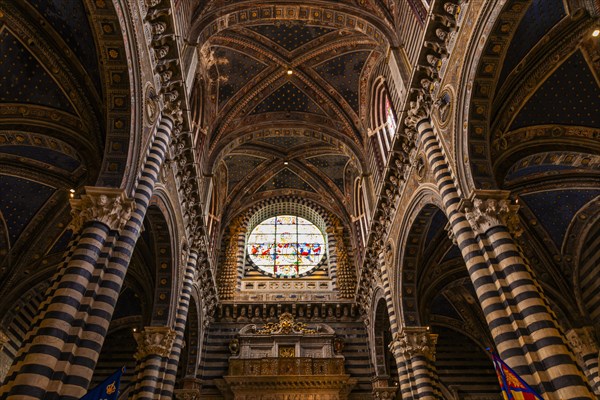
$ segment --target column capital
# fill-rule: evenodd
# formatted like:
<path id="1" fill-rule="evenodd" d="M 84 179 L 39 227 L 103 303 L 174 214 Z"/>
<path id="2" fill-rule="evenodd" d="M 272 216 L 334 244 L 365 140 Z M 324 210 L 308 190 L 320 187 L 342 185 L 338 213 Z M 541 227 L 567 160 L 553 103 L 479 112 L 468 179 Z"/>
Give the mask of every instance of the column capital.
<path id="1" fill-rule="evenodd" d="M 396 394 L 398 387 L 390 386 L 392 387 L 381 387 L 373 388 L 372 395 L 373 395 L 373 399 L 380 400 L 392 400 L 396 398 Z"/>
<path id="2" fill-rule="evenodd" d="M 396 350 L 409 358 L 419 355 L 424 356 L 431 360 L 435 360 L 435 347 L 437 343 L 437 339 L 438 335 L 430 333 L 429 327 L 404 327 L 401 332 L 397 333 L 394 338 L 394 343 Z"/>
<path id="3" fill-rule="evenodd" d="M 520 225 L 517 213 L 519 208 L 518 204 L 512 204 L 509 198 L 510 192 L 506 191 L 492 191 L 478 190 L 473 193 L 469 199 L 463 199 L 459 205 L 460 209 L 464 212 L 466 218 L 476 234 L 482 235 L 489 229 L 496 226 L 502 225 L 506 226 L 513 235 L 518 238 L 522 235 L 523 230 Z"/>
<path id="4" fill-rule="evenodd" d="M 125 190 L 117 188 L 97 187 L 85 186 L 85 193 L 80 198 L 70 199 L 72 220 L 69 227 L 75 232 L 79 231 L 85 223 L 92 221 L 96 221 L 104 224 L 112 230 L 121 231 L 129 219 L 135 207 L 135 201 L 126 197 Z"/>
<path id="5" fill-rule="evenodd" d="M 430 117 L 431 110 L 433 104 L 429 96 L 420 93 L 417 97 L 415 101 L 411 101 L 409 104 L 409 108 L 407 112 L 407 116 L 405 119 L 405 124 L 408 128 L 412 130 L 416 130 L 419 122 Z"/>
<path id="6" fill-rule="evenodd" d="M 199 400 L 200 398 L 200 391 L 197 389 L 177 389 L 174 391 L 175 399 L 180 400 Z"/>
<path id="7" fill-rule="evenodd" d="M 137 351 L 134 356 L 136 360 L 140 360 L 150 355 L 156 355 L 162 357 L 168 357 L 176 337 L 176 332 L 169 327 L 159 326 L 148 326 L 141 332 L 133 334 L 138 345 Z"/>
<path id="8" fill-rule="evenodd" d="M 578 358 L 582 358 L 587 355 L 592 354 L 598 354 L 599 350 L 598 345 L 594 337 L 594 329 L 591 327 L 583 327 L 569 330 L 566 334 L 570 347 Z"/>

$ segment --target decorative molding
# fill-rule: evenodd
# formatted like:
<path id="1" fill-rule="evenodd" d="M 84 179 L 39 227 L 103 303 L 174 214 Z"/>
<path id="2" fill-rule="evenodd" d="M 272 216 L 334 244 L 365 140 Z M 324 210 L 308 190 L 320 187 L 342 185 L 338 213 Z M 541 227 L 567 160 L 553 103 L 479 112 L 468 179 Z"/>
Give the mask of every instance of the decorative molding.
<path id="1" fill-rule="evenodd" d="M 256 330 L 256 333 L 261 335 L 292 334 L 316 334 L 317 330 L 308 328 L 306 324 L 301 322 L 296 322 L 292 314 L 287 312 L 282 314 L 279 318 L 279 322 L 275 323 L 268 323 L 261 328 Z"/>
<path id="2" fill-rule="evenodd" d="M 127 198 L 124 189 L 85 186 L 85 193 L 79 199 L 70 199 L 72 220 L 69 228 L 76 232 L 80 231 L 84 224 L 91 221 L 96 221 L 104 224 L 112 230 L 120 232 L 128 221 L 135 208 L 135 200 Z"/>
<path id="3" fill-rule="evenodd" d="M 354 271 L 349 261 L 348 253 L 346 247 L 344 237 L 344 228 L 339 219 L 332 215 L 330 216 L 333 226 L 331 230 L 335 239 L 337 260 L 336 270 L 337 274 L 337 288 L 339 292 L 339 297 L 343 299 L 350 299 L 354 297 L 356 289 L 356 277 Z"/>
<path id="4" fill-rule="evenodd" d="M 162 327 L 148 326 L 141 332 L 134 333 L 134 337 L 138 345 L 137 351 L 134 355 L 135 359 L 139 361 L 149 356 L 169 357 L 171 349 L 176 337 L 176 332 L 168 327 Z"/>
<path id="5" fill-rule="evenodd" d="M 243 224 L 244 220 L 244 215 L 239 215 L 229 224 L 229 238 L 225 253 L 225 260 L 219 269 L 218 284 L 218 288 L 219 298 L 222 300 L 230 300 L 234 297 L 237 279 L 238 255 L 240 250 L 238 244 L 239 237 L 244 228 Z"/>

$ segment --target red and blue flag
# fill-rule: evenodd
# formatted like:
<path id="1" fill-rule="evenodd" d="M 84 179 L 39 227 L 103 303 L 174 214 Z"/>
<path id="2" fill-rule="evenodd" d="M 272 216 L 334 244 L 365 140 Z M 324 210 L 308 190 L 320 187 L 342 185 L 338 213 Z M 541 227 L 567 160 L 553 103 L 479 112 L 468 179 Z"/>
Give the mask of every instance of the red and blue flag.
<path id="1" fill-rule="evenodd" d="M 495 368 L 499 381 L 504 400 L 543 400 L 543 398 L 538 394 L 513 370 L 496 354 L 492 353 L 493 360 Z"/>

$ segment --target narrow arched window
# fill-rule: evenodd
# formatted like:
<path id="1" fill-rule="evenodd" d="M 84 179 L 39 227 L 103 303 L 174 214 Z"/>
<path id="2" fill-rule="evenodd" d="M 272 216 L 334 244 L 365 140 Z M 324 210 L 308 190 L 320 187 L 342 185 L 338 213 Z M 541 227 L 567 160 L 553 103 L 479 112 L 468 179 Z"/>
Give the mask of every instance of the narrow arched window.
<path id="1" fill-rule="evenodd" d="M 383 77 L 379 77 L 374 82 L 371 94 L 371 103 L 369 123 L 369 144 L 370 148 L 369 155 L 370 168 L 373 175 L 375 186 L 380 182 L 389 154 L 391 150 L 398 126 L 392 100 Z"/>
<path id="2" fill-rule="evenodd" d="M 366 208 L 363 190 L 363 183 L 361 179 L 357 178 L 355 182 L 354 189 L 354 194 L 355 224 L 357 224 L 357 229 L 360 235 L 361 243 L 363 246 L 366 241 L 367 235 L 367 217 Z"/>

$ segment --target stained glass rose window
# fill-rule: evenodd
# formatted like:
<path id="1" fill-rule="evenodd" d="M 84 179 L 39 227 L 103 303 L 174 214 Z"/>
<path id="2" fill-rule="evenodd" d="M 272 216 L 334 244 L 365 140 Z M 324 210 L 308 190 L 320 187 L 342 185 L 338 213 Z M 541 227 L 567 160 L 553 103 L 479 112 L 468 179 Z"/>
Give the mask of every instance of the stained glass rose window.
<path id="1" fill-rule="evenodd" d="M 294 278 L 305 275 L 317 267 L 325 255 L 325 238 L 321 230 L 308 220 L 294 215 L 280 215 L 264 220 L 254 228 L 248 238 L 247 245 L 247 253 L 253 264 L 263 272 L 274 277 Z"/>

